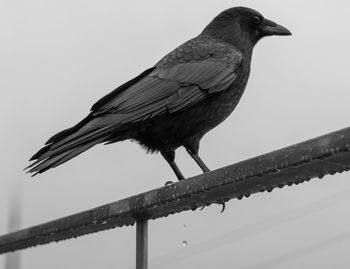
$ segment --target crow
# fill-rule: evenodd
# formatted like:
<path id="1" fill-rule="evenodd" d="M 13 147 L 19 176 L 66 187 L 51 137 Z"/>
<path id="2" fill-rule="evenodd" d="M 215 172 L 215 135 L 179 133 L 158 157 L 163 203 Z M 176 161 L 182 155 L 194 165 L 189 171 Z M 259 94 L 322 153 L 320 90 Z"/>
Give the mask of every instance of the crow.
<path id="1" fill-rule="evenodd" d="M 198 36 L 184 43 L 165 56 L 153 66 L 108 94 L 93 105 L 88 116 L 71 128 L 62 131 L 51 137 L 43 148 L 38 151 L 29 161 L 36 161 L 28 167 L 33 176 L 58 166 L 100 143 L 109 144 L 129 139 L 137 142 L 149 152 L 153 153 L 160 152 L 169 164 L 179 180 L 185 178 L 175 162 L 175 150 L 182 145 L 199 166 L 204 173 L 211 171 L 198 155 L 200 140 L 209 131 L 226 119 L 236 107 L 246 87 L 249 75 L 253 48 L 259 40 L 266 36 L 279 35 L 291 35 L 290 31 L 284 27 L 263 17 L 260 13 L 252 9 L 244 7 L 234 7 L 223 11 L 210 22 Z"/>

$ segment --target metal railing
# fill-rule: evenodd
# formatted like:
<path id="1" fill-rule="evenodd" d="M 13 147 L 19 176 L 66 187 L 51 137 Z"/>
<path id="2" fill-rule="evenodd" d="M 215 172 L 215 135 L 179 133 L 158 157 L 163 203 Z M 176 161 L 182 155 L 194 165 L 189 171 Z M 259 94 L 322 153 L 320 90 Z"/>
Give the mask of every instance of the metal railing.
<path id="1" fill-rule="evenodd" d="M 317 177 L 321 178 L 326 175 L 350 170 L 350 127 L 275 151 L 203 174 L 156 189 L 70 216 L 8 234 L 0 237 L 0 253 L 4 253 L 71 238 L 112 228 L 132 225 L 137 223 L 137 268 L 147 268 L 147 220 L 155 219 L 188 210 L 192 210 L 215 203 L 222 203 L 234 198 L 241 199 L 257 192 L 270 192 L 274 189 L 301 183 Z"/>

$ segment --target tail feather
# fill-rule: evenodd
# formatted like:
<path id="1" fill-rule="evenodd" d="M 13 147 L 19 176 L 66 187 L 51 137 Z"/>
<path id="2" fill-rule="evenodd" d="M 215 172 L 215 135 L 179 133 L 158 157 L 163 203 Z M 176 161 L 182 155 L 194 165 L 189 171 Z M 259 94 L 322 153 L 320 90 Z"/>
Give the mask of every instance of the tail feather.
<path id="1" fill-rule="evenodd" d="M 32 161 L 37 160 L 37 159 L 48 151 L 50 150 L 51 146 L 52 145 L 47 145 L 42 148 L 35 154 L 31 157 L 29 161 Z"/>
<path id="2" fill-rule="evenodd" d="M 130 124 L 123 124 L 128 117 L 124 115 L 117 115 L 113 113 L 106 113 L 106 105 L 120 93 L 152 72 L 155 68 L 155 66 L 148 69 L 138 76 L 122 85 L 101 99 L 92 106 L 90 114 L 77 124 L 71 128 L 61 131 L 50 138 L 46 143 L 44 147 L 31 157 L 30 161 L 34 161 L 31 165 L 25 168 L 35 175 L 57 166 L 73 158 L 97 144 L 110 141 L 111 139 L 115 142 L 129 138 L 125 131 L 129 128 Z"/>
<path id="3" fill-rule="evenodd" d="M 111 115 L 104 115 L 103 117 L 99 117 L 91 118 L 85 125 L 81 126 L 80 127 L 80 128 L 70 132 L 68 128 L 66 131 L 70 133 L 69 134 L 65 136 L 61 136 L 57 141 L 55 141 L 52 148 L 57 148 L 66 145 L 70 142 L 75 141 L 78 139 L 84 139 L 89 135 L 93 135 L 96 131 L 96 135 L 106 131 L 106 129 L 110 129 L 113 124 L 114 128 L 117 128 L 116 124 L 119 120 L 119 118 L 115 116 L 117 115 L 109 114 Z"/>
<path id="4" fill-rule="evenodd" d="M 78 155 L 89 149 L 97 144 L 101 143 L 105 138 L 103 136 L 101 139 L 93 141 L 89 143 L 79 147 L 75 149 L 68 154 L 66 155 L 57 162 L 53 164 L 52 168 L 56 167 L 68 161 Z"/>
<path id="5" fill-rule="evenodd" d="M 46 159 L 47 160 L 42 161 L 38 160 L 34 163 L 31 165 L 31 169 L 27 172 L 30 173 L 36 173 L 32 176 L 34 176 L 38 173 L 39 173 L 43 172 L 47 170 L 57 161 L 61 158 L 62 158 L 68 153 L 66 152 L 59 154 Z M 30 168 L 29 166 L 28 168 Z"/>
<path id="6" fill-rule="evenodd" d="M 80 154 L 89 149 L 97 144 L 102 143 L 105 138 L 106 137 L 101 137 L 101 138 L 93 140 L 89 142 L 82 145 L 77 146 L 73 148 L 62 152 L 58 154 L 53 154 L 43 160 L 39 158 L 39 159 L 28 167 L 26 168 L 32 168 L 27 172 L 30 173 L 36 173 L 32 175 L 34 176 L 39 173 L 42 173 L 48 170 L 48 169 L 56 167 L 66 162 Z M 49 150 L 48 153 L 50 152 Z"/>
<path id="7" fill-rule="evenodd" d="M 87 143 L 98 140 L 99 142 L 101 137 L 105 139 L 110 131 L 111 130 L 102 129 L 100 130 L 94 131 L 81 136 L 66 143 L 62 144 L 59 146 L 57 146 L 57 143 L 53 143 L 48 150 L 44 150 L 45 146 L 42 150 L 43 150 L 42 154 L 38 154 L 36 158 L 38 161 L 42 161 L 47 158 L 51 156 L 55 156 L 61 153 L 66 152 L 70 150 L 78 147 L 83 146 Z"/>
<path id="8" fill-rule="evenodd" d="M 91 113 L 74 126 L 70 128 L 64 130 L 56 134 L 49 139 L 45 144 L 46 145 L 48 145 L 59 141 L 73 134 L 88 123 L 93 117 Z"/>
<path id="9" fill-rule="evenodd" d="M 90 116 L 89 116 L 73 127 L 65 130 L 55 135 L 48 140 L 49 144 L 44 147 L 31 157 L 30 161 L 34 161 L 31 165 L 27 167 L 29 173 L 36 173 L 33 175 L 44 172 L 49 169 L 64 163 L 92 147 L 97 144 L 104 142 L 110 136 L 113 129 L 111 125 L 103 126 L 104 121 L 99 120 Z"/>

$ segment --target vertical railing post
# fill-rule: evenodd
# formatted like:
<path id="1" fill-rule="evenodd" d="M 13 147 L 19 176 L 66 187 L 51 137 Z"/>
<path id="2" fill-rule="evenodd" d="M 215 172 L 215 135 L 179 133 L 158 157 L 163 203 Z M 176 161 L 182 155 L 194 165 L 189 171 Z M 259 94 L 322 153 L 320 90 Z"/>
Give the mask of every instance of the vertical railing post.
<path id="1" fill-rule="evenodd" d="M 147 269 L 148 267 L 148 221 L 146 220 L 140 220 L 136 222 L 136 269 Z"/>

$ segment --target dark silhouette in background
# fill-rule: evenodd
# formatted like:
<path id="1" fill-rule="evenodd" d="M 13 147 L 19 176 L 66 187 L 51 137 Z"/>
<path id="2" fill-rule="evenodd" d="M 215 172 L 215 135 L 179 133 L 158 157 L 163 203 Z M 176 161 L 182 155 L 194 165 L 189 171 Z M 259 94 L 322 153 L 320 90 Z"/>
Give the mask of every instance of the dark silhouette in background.
<path id="1" fill-rule="evenodd" d="M 210 171 L 198 155 L 200 141 L 203 135 L 227 118 L 237 105 L 248 81 L 252 52 L 255 45 L 262 37 L 274 35 L 291 35 L 290 31 L 283 27 L 265 18 L 261 14 L 254 10 L 242 7 L 228 9 L 219 14 L 203 31 L 200 35 L 186 42 L 160 60 L 156 65 L 113 91 L 94 104 L 89 115 L 76 125 L 55 135 L 47 141 L 46 146 L 33 156 L 30 160 L 36 160 L 30 167 L 30 172 L 37 174 L 59 165 L 67 161 L 97 144 L 102 143 L 108 144 L 129 139 L 136 140 L 150 152 L 160 152 L 172 168 L 179 180 L 184 179 L 183 175 L 175 163 L 175 150 L 179 147 L 183 146 L 204 172 Z"/>
<path id="2" fill-rule="evenodd" d="M 21 228 L 22 202 L 21 196 L 22 194 L 21 188 L 18 182 L 19 181 L 15 181 L 15 184 L 12 191 L 10 205 L 9 209 L 8 228 L 9 232 L 13 232 Z M 4 269 L 20 269 L 21 267 L 21 253 L 17 251 L 17 252 L 10 253 L 6 254 L 5 261 L 5 265 Z"/>

